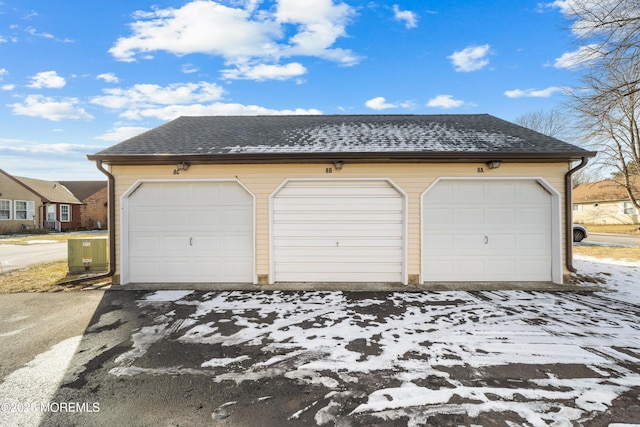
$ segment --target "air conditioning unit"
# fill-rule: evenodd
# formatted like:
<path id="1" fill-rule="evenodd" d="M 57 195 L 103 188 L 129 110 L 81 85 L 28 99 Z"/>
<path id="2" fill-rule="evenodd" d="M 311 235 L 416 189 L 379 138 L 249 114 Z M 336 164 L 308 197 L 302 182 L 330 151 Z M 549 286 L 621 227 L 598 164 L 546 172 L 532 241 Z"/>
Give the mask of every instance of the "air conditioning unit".
<path id="1" fill-rule="evenodd" d="M 95 238 L 77 238 L 68 240 L 68 264 L 69 274 L 80 274 L 90 272 L 100 272 L 108 270 L 108 241 L 107 237 L 97 237 Z"/>

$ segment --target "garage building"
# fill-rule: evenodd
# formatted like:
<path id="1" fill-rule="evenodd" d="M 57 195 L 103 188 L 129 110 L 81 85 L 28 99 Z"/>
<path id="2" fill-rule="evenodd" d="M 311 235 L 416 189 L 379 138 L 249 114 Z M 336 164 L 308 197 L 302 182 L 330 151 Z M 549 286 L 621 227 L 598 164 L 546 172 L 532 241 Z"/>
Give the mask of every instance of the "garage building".
<path id="1" fill-rule="evenodd" d="M 486 114 L 474 115 L 413 115 L 245 116 L 181 117 L 88 157 L 109 177 L 112 189 L 116 265 L 114 282 L 124 285 L 131 283 L 251 283 L 265 285 L 283 282 L 297 282 L 372 283 L 377 282 L 411 284 L 438 282 L 562 282 L 571 271 L 570 210 L 571 174 L 596 154 Z"/>

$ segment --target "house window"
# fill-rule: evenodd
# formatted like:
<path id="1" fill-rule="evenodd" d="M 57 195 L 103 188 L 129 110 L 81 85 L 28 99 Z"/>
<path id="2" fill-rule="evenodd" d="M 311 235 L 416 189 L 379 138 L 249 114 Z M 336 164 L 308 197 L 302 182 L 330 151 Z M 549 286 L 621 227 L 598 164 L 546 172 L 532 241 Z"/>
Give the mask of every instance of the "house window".
<path id="1" fill-rule="evenodd" d="M 63 222 L 70 222 L 71 220 L 71 212 L 70 205 L 62 204 L 64 205 L 60 205 L 60 221 Z"/>
<path id="2" fill-rule="evenodd" d="M 53 222 L 51 221 L 56 221 L 56 206 L 54 205 L 47 205 L 46 212 L 46 221 Z"/>
<path id="3" fill-rule="evenodd" d="M 635 207 L 632 202 L 628 201 L 626 202 L 624 202 L 623 210 L 624 214 L 630 215 L 634 215 L 636 214 L 636 210 Z"/>
<path id="4" fill-rule="evenodd" d="M 578 212 L 582 211 L 582 205 L 580 204 L 573 204 L 573 211 L 578 211 Z"/>
<path id="5" fill-rule="evenodd" d="M 11 218 L 11 200 L 0 200 L 0 220 L 10 220 Z"/>
<path id="6" fill-rule="evenodd" d="M 14 218 L 16 220 L 33 220 L 35 216 L 35 202 L 31 201 L 16 200 L 14 205 L 15 209 Z"/>

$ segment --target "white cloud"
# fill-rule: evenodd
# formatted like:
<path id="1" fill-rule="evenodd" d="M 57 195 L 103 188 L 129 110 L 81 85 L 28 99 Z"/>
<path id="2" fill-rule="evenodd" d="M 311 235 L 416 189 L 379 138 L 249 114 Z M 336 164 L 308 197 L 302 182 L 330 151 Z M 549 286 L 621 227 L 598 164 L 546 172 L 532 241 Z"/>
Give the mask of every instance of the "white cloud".
<path id="1" fill-rule="evenodd" d="M 0 156 L 6 166 L 12 168 L 12 173 L 41 179 L 58 180 L 85 180 L 104 179 L 104 175 L 98 172 L 94 164 L 86 160 L 86 154 L 98 151 L 95 146 L 62 142 L 56 142 L 48 144 L 21 139 L 0 139 Z"/>
<path id="2" fill-rule="evenodd" d="M 415 103 L 412 100 L 393 103 L 388 103 L 384 97 L 375 97 L 365 102 L 365 106 L 372 109 L 377 110 L 382 110 L 396 108 L 405 108 L 410 109 L 415 107 Z"/>
<path id="3" fill-rule="evenodd" d="M 119 81 L 118 77 L 113 73 L 104 73 L 96 76 L 96 79 L 99 79 L 104 81 L 108 83 L 118 83 Z"/>
<path id="4" fill-rule="evenodd" d="M 598 51 L 598 45 L 594 44 L 582 46 L 576 51 L 564 53 L 563 55 L 555 60 L 554 68 L 569 69 L 575 69 L 588 66 L 594 61 L 602 58 L 602 54 Z"/>
<path id="5" fill-rule="evenodd" d="M 6 91 L 12 91 L 15 87 L 15 85 L 11 84 L 8 84 L 1 86 L 0 89 Z"/>
<path id="6" fill-rule="evenodd" d="M 332 0 L 301 1 L 297 0 L 279 0 L 276 9 L 258 9 L 259 1 L 247 1 L 244 8 L 227 6 L 215 1 L 205 0 L 194 0 L 179 8 L 156 9 L 151 12 L 138 12 L 133 16 L 137 20 L 130 25 L 132 35 L 119 38 L 109 51 L 118 61 L 134 61 L 137 56 L 143 56 L 158 51 L 166 51 L 179 56 L 195 53 L 223 56 L 227 65 L 242 70 L 242 66 L 249 63 L 254 70 L 259 63 L 278 67 L 279 59 L 297 55 L 318 57 L 337 62 L 342 65 L 353 65 L 360 59 L 349 50 L 332 47 L 337 39 L 346 35 L 345 28 L 354 9 L 343 3 L 335 5 Z M 248 78 L 246 73 L 229 73 L 238 78 Z M 280 79 L 286 75 L 278 72 L 271 74 Z M 268 76 L 267 72 L 257 74 L 262 80 Z M 284 40 L 286 33 L 295 31 L 288 39 Z"/>
<path id="7" fill-rule="evenodd" d="M 126 111 L 120 117 L 130 120 L 140 120 L 144 118 L 154 118 L 165 121 L 171 120 L 180 116 L 199 116 L 222 115 L 301 115 L 322 114 L 321 110 L 313 109 L 275 110 L 255 105 L 246 105 L 234 103 L 224 103 L 217 102 L 209 104 L 175 105 L 157 108 L 152 108 Z"/>
<path id="8" fill-rule="evenodd" d="M 163 105 L 184 104 L 213 101 L 221 99 L 224 91 L 221 87 L 213 83 L 203 82 L 197 83 L 179 83 L 171 84 L 166 87 L 152 84 L 138 84 L 128 89 L 112 88 L 103 89 L 104 96 L 93 97 L 91 103 L 114 109 L 121 109 L 147 107 L 155 107 Z"/>
<path id="9" fill-rule="evenodd" d="M 35 88 L 53 88 L 58 89 L 64 87 L 66 84 L 66 80 L 62 77 L 58 76 L 55 71 L 47 71 L 38 73 L 31 78 L 31 83 L 26 87 Z"/>
<path id="10" fill-rule="evenodd" d="M 397 108 L 397 104 L 387 103 L 385 98 L 383 97 L 375 97 L 365 102 L 365 106 L 372 109 L 377 110 L 383 110 L 388 109 Z"/>
<path id="11" fill-rule="evenodd" d="M 13 108 L 13 113 L 17 115 L 22 115 L 34 117 L 39 117 L 54 121 L 58 121 L 67 119 L 76 120 L 91 120 L 94 118 L 83 109 L 78 106 L 79 101 L 75 98 L 66 98 L 58 100 L 40 95 L 30 95 L 25 98 L 24 103 L 18 103 L 7 105 Z"/>
<path id="12" fill-rule="evenodd" d="M 235 69 L 228 69 L 222 70 L 222 77 L 226 79 L 243 79 L 261 81 L 272 79 L 273 80 L 284 80 L 305 74 L 307 70 L 302 64 L 294 62 L 284 65 L 278 65 L 258 64 L 254 66 L 240 64 L 239 63 Z"/>
<path id="13" fill-rule="evenodd" d="M 4 68 L 0 68 L 0 80 L 2 77 L 3 76 L 8 74 L 8 71 Z"/>
<path id="14" fill-rule="evenodd" d="M 50 154 L 81 153 L 80 152 L 84 153 L 89 149 L 93 149 L 94 147 L 87 145 L 64 143 L 60 143 L 42 144 L 24 140 L 6 139 L 0 139 L 0 151 L 4 154 L 15 153 Z"/>
<path id="15" fill-rule="evenodd" d="M 460 107 L 466 104 L 461 100 L 455 100 L 452 95 L 439 95 L 431 99 L 430 99 L 426 105 L 429 107 L 434 107 L 447 109 Z"/>
<path id="16" fill-rule="evenodd" d="M 547 88 L 539 90 L 535 89 L 524 89 L 526 90 L 517 89 L 506 91 L 505 90 L 504 95 L 510 98 L 523 98 L 527 97 L 542 98 L 547 98 L 551 96 L 556 92 L 562 92 L 564 88 L 553 86 Z"/>
<path id="17" fill-rule="evenodd" d="M 54 36 L 51 34 L 43 32 L 42 33 L 38 33 L 36 29 L 33 27 L 27 27 L 25 30 L 27 33 L 33 36 L 41 37 L 49 39 L 54 39 Z"/>
<path id="18" fill-rule="evenodd" d="M 418 15 L 416 13 L 409 11 L 404 11 L 400 10 L 398 4 L 393 5 L 394 16 L 397 21 L 404 21 L 407 29 L 416 28 L 417 26 Z"/>
<path id="19" fill-rule="evenodd" d="M 117 127 L 110 130 L 104 134 L 94 138 L 97 139 L 107 141 L 117 141 L 115 142 L 123 141 L 138 135 L 150 129 L 145 127 L 124 126 L 120 126 L 122 127 Z"/>
<path id="20" fill-rule="evenodd" d="M 205 82 L 198 83 L 178 83 L 169 85 L 165 87 L 151 84 L 139 84 L 127 89 L 115 88 L 103 89 L 104 95 L 93 98 L 91 103 L 115 110 L 122 110 L 120 117 L 127 120 L 141 120 L 145 118 L 155 118 L 161 120 L 170 120 L 180 116 L 227 115 L 253 115 L 292 114 L 323 114 L 317 109 L 274 110 L 259 106 L 217 102 L 223 98 L 224 90 L 216 84 Z M 132 127 L 128 128 L 118 128 L 108 132 L 97 139 L 114 140 L 122 140 L 119 134 L 122 132 L 135 131 L 143 128 Z"/>
<path id="21" fill-rule="evenodd" d="M 489 64 L 489 60 L 487 57 L 490 53 L 490 45 L 488 44 L 478 46 L 470 46 L 460 51 L 456 51 L 451 55 L 448 58 L 455 67 L 455 71 L 464 72 L 477 71 Z"/>
<path id="22" fill-rule="evenodd" d="M 195 73 L 199 71 L 199 68 L 192 64 L 188 63 L 189 64 L 183 64 L 181 67 L 181 72 L 185 74 L 190 74 Z"/>

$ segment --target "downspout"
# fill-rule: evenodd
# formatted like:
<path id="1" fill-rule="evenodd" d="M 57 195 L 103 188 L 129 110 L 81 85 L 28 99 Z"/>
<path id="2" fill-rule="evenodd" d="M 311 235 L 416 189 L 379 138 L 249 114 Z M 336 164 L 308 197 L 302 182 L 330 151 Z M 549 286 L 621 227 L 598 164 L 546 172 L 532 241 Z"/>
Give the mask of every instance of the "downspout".
<path id="1" fill-rule="evenodd" d="M 577 166 L 570 170 L 565 175 L 565 218 L 567 242 L 566 243 L 566 268 L 572 273 L 576 273 L 577 269 L 573 265 L 573 235 L 572 212 L 572 176 L 573 174 L 587 165 L 588 161 L 588 157 L 582 157 L 581 161 Z"/>
<path id="2" fill-rule="evenodd" d="M 57 283 L 57 285 L 62 285 L 75 284 L 91 280 L 95 280 L 112 277 L 115 273 L 116 269 L 116 258 L 115 235 L 115 179 L 102 165 L 102 160 L 96 160 L 97 169 L 107 176 L 108 180 L 108 232 L 109 254 L 109 269 L 107 273 L 75 279 Z"/>

